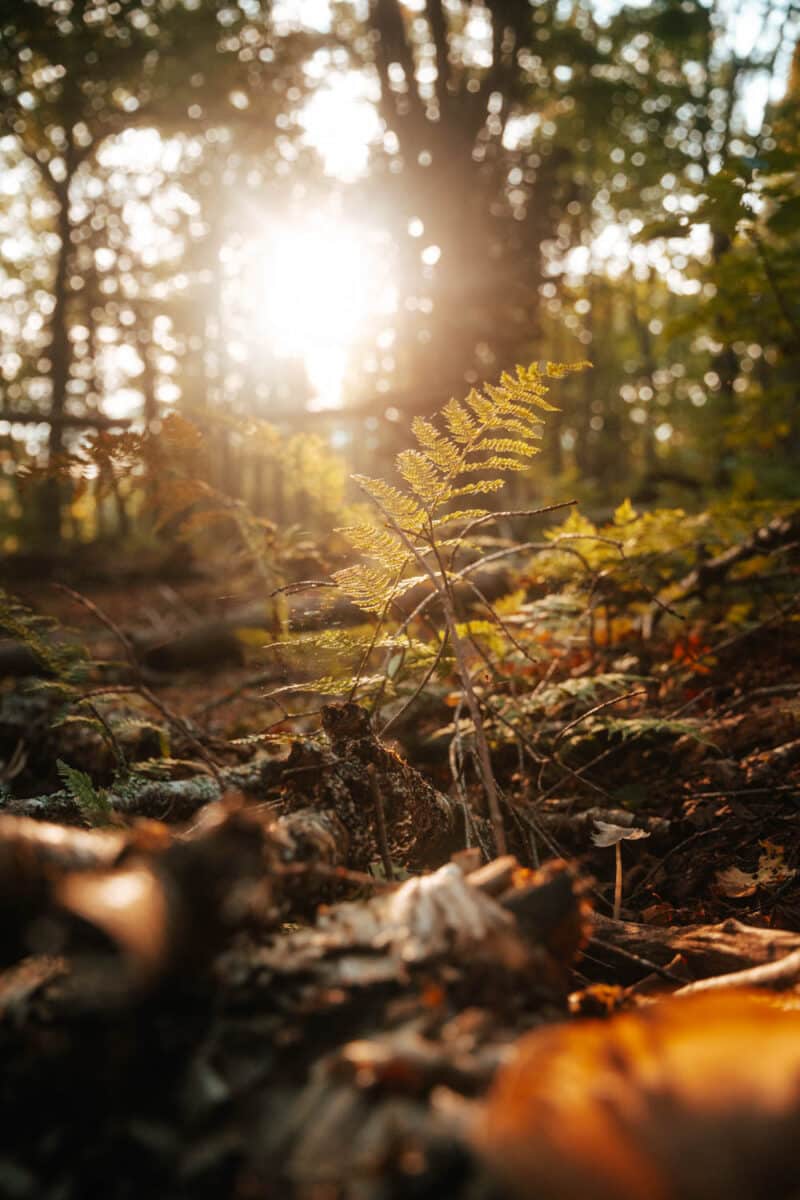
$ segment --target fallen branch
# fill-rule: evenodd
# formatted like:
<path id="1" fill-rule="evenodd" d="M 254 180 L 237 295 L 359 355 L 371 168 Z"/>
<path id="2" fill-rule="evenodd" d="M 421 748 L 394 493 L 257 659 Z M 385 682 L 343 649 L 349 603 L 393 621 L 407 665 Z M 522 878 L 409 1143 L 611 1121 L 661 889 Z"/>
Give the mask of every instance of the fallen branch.
<path id="1" fill-rule="evenodd" d="M 800 948 L 776 961 L 759 965 L 751 968 L 699 980 L 678 989 L 676 995 L 690 995 L 702 992 L 733 988 L 791 986 L 800 981 Z"/>
<path id="2" fill-rule="evenodd" d="M 674 969 L 674 959 L 682 960 L 686 974 L 697 976 L 723 975 L 757 966 L 774 963 L 776 959 L 800 950 L 800 933 L 754 927 L 732 919 L 717 925 L 702 925 L 682 927 L 661 927 L 614 921 L 596 912 L 594 919 L 594 930 L 603 949 L 613 948 L 647 960 L 661 967 L 669 966 Z"/>

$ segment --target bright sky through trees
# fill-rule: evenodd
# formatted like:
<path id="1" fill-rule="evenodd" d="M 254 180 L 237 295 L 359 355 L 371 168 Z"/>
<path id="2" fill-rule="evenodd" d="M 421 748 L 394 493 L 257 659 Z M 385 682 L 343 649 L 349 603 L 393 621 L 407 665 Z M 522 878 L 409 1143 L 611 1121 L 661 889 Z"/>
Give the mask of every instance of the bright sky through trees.
<path id="1" fill-rule="evenodd" d="M 356 71 L 345 52 L 324 48 L 311 52 L 302 69 L 313 89 L 296 114 L 300 143 L 318 153 L 330 187 L 300 185 L 277 201 L 268 181 L 229 222 L 236 232 L 219 248 L 226 293 L 216 317 L 222 351 L 233 363 L 232 381 L 242 391 L 266 350 L 279 361 L 302 360 L 317 407 L 341 405 L 354 351 L 371 356 L 377 393 L 394 371 L 394 322 L 409 302 L 430 313 L 431 298 L 402 296 L 397 269 L 398 252 L 382 214 L 353 206 L 351 185 L 367 176 L 371 149 L 384 139 L 376 71 Z M 210 269 L 183 266 L 192 242 L 208 234 L 202 204 L 182 178 L 210 149 L 212 133 L 223 161 L 227 130 L 211 128 L 204 137 L 160 135 L 155 129 L 130 129 L 103 142 L 94 167 L 78 176 L 71 194 L 77 222 L 91 222 L 94 206 L 102 196 L 109 198 L 125 222 L 127 243 L 122 249 L 100 244 L 93 253 L 102 288 L 111 289 L 110 273 L 117 272 L 129 304 L 141 303 L 136 281 L 140 268 L 158 277 L 149 284 L 148 304 L 189 296 L 195 281 Z M 611 205 L 605 226 L 594 216 L 594 229 L 566 252 L 552 251 L 546 271 L 578 278 L 591 270 L 617 278 L 632 264 L 636 279 L 658 274 L 673 294 L 696 292 L 700 285 L 678 266 L 706 253 L 707 239 L 698 228 L 670 256 L 658 242 L 634 246 L 638 220 L 615 219 Z M 37 194 L 36 170 L 28 160 L 15 159 L 12 137 L 0 142 L 7 161 L 0 188 L 8 203 L 0 233 L 2 257 L 39 280 L 58 239 L 47 226 L 50 202 Z M 144 361 L 105 321 L 92 333 L 102 349 L 95 359 L 106 410 L 116 417 L 135 413 Z M 748 54 L 756 37 L 777 37 L 779 18 L 754 0 L 733 4 L 728 39 L 738 55 Z M 278 0 L 271 11 L 276 30 L 329 33 L 333 14 L 328 0 Z M 404 220 L 409 239 L 403 253 L 413 257 L 423 280 L 430 284 L 447 263 L 445 251 L 412 209 Z M 460 57 L 483 70 L 491 65 L 491 26 L 486 13 L 476 8 L 458 35 Z M 788 72 L 785 52 L 770 79 L 755 75 L 743 92 L 744 124 L 756 130 L 772 86 L 772 99 Z M 35 335 L 48 316 L 48 299 L 34 312 L 4 312 L 0 329 L 10 344 Z M 165 332 L 158 361 L 157 400 L 171 404 L 181 395 L 175 358 Z M 503 145 L 512 150 L 547 122 L 541 114 L 520 112 L 505 124 Z M 663 209 L 675 215 L 690 211 L 693 197 L 667 185 Z M 430 57 L 418 65 L 417 84 L 429 89 L 436 70 Z M 599 0 L 592 12 L 597 19 L 610 18 L 620 7 L 616 0 Z M 233 110 L 249 107 L 247 95 L 234 90 L 228 97 Z M 285 168 L 299 152 L 288 135 L 284 139 Z M 21 284 L 8 278 L 5 299 L 15 299 Z M 556 64 L 554 78 L 569 80 L 572 68 Z M 6 354 L 6 366 L 13 376 L 15 348 Z M 124 306 L 116 324 L 135 319 Z M 420 10 L 421 0 L 406 0 L 410 13 Z M 352 7 L 363 18 L 364 0 Z M 72 338 L 89 337 L 78 326 Z"/>
<path id="2" fill-rule="evenodd" d="M 303 357 L 320 404 L 340 404 L 348 355 L 357 339 L 359 326 L 367 314 L 366 297 L 380 295 L 381 310 L 390 313 L 397 291 L 386 277 L 386 262 L 373 254 L 368 240 L 361 241 L 358 228 L 347 222 L 320 235 L 325 219 L 322 213 L 307 210 L 295 224 L 279 224 L 265 244 L 264 275 L 269 277 L 272 300 L 264 311 L 268 316 L 263 329 L 279 354 L 289 353 Z M 347 184 L 367 171 L 370 148 L 382 135 L 382 126 L 375 107 L 375 80 L 351 70 L 329 72 L 325 55 L 316 65 L 312 60 L 310 75 L 317 75 L 321 83 L 303 108 L 302 122 L 307 143 L 319 153 L 327 174 Z M 611 223 L 591 248 L 583 247 L 571 254 L 564 267 L 572 274 L 587 272 L 590 262 L 603 265 L 612 275 L 620 273 L 631 261 L 660 272 L 674 291 L 695 291 L 696 283 L 684 279 L 659 247 L 632 247 L 634 229 Z M 321 31 L 328 31 L 331 13 L 327 0 L 280 0 L 275 19 Z M 736 54 L 748 54 L 763 22 L 762 6 L 754 0 L 732 6 L 731 38 Z M 773 81 L 757 77 L 747 86 L 744 118 L 749 129 L 758 129 L 766 102 L 780 85 L 778 73 Z M 478 54 L 485 53 L 490 64 L 491 26 L 478 15 L 467 28 Z M 606 19 L 621 7 L 617 0 L 599 0 L 595 7 L 597 19 Z M 707 238 L 696 230 L 687 244 L 686 251 L 694 256 L 707 250 Z M 422 262 L 434 266 L 439 256 L 439 248 L 420 243 Z M 408 0 L 405 7 L 415 12 L 421 5 Z M 519 119 L 521 138 L 526 134 L 525 118 Z"/>

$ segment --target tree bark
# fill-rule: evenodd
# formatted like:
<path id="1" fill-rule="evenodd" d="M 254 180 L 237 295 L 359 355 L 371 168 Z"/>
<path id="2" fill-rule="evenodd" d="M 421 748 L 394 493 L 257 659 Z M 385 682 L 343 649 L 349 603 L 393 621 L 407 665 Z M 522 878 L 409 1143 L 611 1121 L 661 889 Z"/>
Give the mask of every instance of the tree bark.
<path id="1" fill-rule="evenodd" d="M 60 243 L 56 259 L 53 289 L 54 304 L 50 325 L 50 343 L 49 350 L 51 393 L 49 418 L 48 465 L 52 472 L 56 472 L 64 452 L 65 416 L 67 392 L 71 363 L 71 347 L 68 334 L 69 272 L 72 227 L 69 210 L 69 196 L 72 173 L 69 168 L 64 182 L 54 185 L 53 193 L 58 202 L 57 231 Z M 49 545 L 60 542 L 63 495 L 63 484 L 55 473 L 45 480 L 42 495 L 41 522 L 42 534 Z"/>

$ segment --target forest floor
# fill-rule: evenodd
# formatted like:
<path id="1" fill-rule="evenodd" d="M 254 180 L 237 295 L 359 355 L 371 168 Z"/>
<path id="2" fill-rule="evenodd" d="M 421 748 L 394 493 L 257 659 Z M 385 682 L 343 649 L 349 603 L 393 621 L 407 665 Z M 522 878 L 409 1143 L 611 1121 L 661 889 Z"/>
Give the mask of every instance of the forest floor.
<path id="1" fill-rule="evenodd" d="M 453 782 L 454 742 L 469 751 L 451 681 L 432 686 L 384 737 L 329 697 L 281 699 L 291 720 L 265 694 L 286 682 L 291 668 L 266 654 L 257 632 L 259 595 L 232 585 L 224 597 L 213 573 L 70 584 L 78 591 L 17 579 L 14 593 L 54 621 L 53 645 L 83 644 L 91 667 L 80 684 L 60 688 L 12 641 L 0 644 L 0 963 L 0 1197 L 230 1196 L 312 1200 L 444 1197 L 497 1200 L 513 1194 L 480 1133 L 486 1093 L 516 1039 L 531 1029 L 632 1010 L 699 980 L 766 966 L 800 949 L 800 624 L 796 612 L 798 566 L 787 589 L 745 621 L 695 619 L 686 632 L 658 622 L 646 638 L 621 623 L 582 639 L 541 638 L 542 665 L 519 676 L 525 689 L 561 688 L 544 710 L 523 709 L 491 726 L 493 761 L 502 793 L 509 854 L 486 863 L 493 833 L 474 771 Z M 563 1198 L 647 1195 L 576 1178 L 565 1169 L 536 1194 Z M 511 703 L 513 666 L 483 685 Z M 798 968 L 776 979 L 786 998 L 800 977 Z M 121 763 L 139 777 L 136 786 L 122 784 Z M 621 867 L 621 908 L 614 914 L 618 862 Z"/>

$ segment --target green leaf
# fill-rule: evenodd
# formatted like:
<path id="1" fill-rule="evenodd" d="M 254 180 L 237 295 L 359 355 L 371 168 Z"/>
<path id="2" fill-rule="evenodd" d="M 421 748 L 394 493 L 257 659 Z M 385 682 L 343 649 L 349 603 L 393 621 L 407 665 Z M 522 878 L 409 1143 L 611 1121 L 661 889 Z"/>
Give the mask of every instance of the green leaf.
<path id="1" fill-rule="evenodd" d="M 82 815 L 90 824 L 94 825 L 107 823 L 112 814 L 112 807 L 105 792 L 97 790 L 88 774 L 71 766 L 59 759 L 56 764 L 59 775 L 69 793 L 74 800 Z"/>

